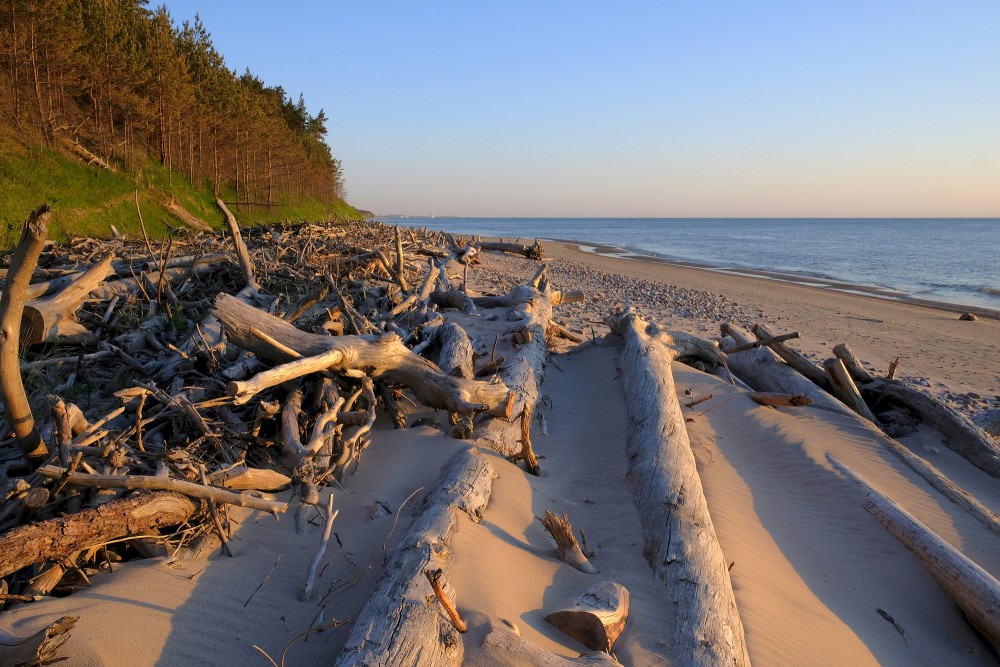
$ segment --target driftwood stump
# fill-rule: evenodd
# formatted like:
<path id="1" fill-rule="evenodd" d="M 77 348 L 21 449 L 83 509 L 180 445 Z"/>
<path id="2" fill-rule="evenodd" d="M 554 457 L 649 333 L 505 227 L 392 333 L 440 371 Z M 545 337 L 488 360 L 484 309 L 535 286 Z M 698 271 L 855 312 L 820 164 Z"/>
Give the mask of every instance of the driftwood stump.
<path id="1" fill-rule="evenodd" d="M 615 582 L 605 581 L 593 586 L 575 598 L 571 607 L 550 613 L 545 616 L 545 620 L 590 649 L 610 653 L 618 637 L 624 629 L 629 613 L 629 593 L 625 587 Z"/>

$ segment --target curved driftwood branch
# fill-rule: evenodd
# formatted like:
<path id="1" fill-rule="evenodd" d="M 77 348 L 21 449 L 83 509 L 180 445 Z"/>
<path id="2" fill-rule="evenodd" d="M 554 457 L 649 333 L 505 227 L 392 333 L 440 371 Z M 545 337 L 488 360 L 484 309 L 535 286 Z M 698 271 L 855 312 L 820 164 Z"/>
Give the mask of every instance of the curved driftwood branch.
<path id="1" fill-rule="evenodd" d="M 972 626 L 977 629 L 992 646 L 995 651 L 1000 652 L 1000 583 L 995 578 L 916 519 L 897 504 L 871 486 L 868 482 L 828 453 L 827 458 L 836 469 L 859 486 L 863 492 L 865 508 L 894 536 L 910 549 L 948 596 L 956 603 Z"/>
<path id="2" fill-rule="evenodd" d="M 48 456 L 48 450 L 37 429 L 24 389 L 19 368 L 19 343 L 23 308 L 29 281 L 44 245 L 50 211 L 46 204 L 33 211 L 25 223 L 19 243 L 11 259 L 3 291 L 0 295 L 0 399 L 5 407 L 7 418 L 22 451 L 29 460 L 38 461 Z"/>
<path id="3" fill-rule="evenodd" d="M 315 360 L 298 362 L 296 374 L 286 372 L 291 364 L 267 371 L 267 382 L 253 380 L 234 384 L 235 397 L 241 398 L 289 379 L 323 369 L 336 371 L 357 370 L 365 372 L 374 378 L 387 377 L 409 388 L 420 402 L 431 407 L 467 415 L 482 411 L 499 416 L 510 415 L 511 393 L 503 383 L 489 383 L 451 376 L 444 373 L 433 363 L 412 353 L 394 333 L 377 336 L 327 336 L 306 333 L 278 318 L 253 307 L 227 294 L 219 294 L 213 313 L 222 323 L 231 342 L 263 358 L 281 362 L 294 361 L 293 353 L 308 357 L 324 356 L 324 360 L 336 360 L 316 369 Z M 269 341 L 281 341 L 280 347 Z"/>
<path id="4" fill-rule="evenodd" d="M 336 665 L 340 667 L 368 665 L 393 666 L 425 665 L 431 667 L 461 664 L 464 651 L 462 638 L 445 615 L 439 611 L 435 597 L 424 571 L 444 569 L 451 557 L 448 544 L 463 512 L 476 522 L 487 503 L 495 474 L 491 465 L 471 448 L 457 453 L 448 460 L 434 489 L 424 501 L 422 511 L 400 542 L 388 555 L 387 564 L 374 592 L 360 613 Z"/>
<path id="5" fill-rule="evenodd" d="M 625 337 L 621 360 L 627 410 L 630 423 L 627 438 L 630 478 L 634 479 L 635 499 L 643 525 L 646 557 L 657 576 L 664 581 L 675 603 L 675 626 L 670 644 L 686 665 L 750 665 L 746 644 L 725 560 L 711 519 L 675 389 L 671 366 L 675 351 L 669 350 L 647 334 L 648 324 L 628 311 L 616 321 L 615 332 Z"/>
<path id="6" fill-rule="evenodd" d="M 77 551 L 129 535 L 138 535 L 156 528 L 178 525 L 188 520 L 198 507 L 188 498 L 182 494 L 167 492 L 154 492 L 127 499 L 117 500 L 61 518 L 30 524 L 12 529 L 0 536 L 0 577 L 4 577 L 24 567 L 40 562 L 51 561 L 58 562 Z"/>

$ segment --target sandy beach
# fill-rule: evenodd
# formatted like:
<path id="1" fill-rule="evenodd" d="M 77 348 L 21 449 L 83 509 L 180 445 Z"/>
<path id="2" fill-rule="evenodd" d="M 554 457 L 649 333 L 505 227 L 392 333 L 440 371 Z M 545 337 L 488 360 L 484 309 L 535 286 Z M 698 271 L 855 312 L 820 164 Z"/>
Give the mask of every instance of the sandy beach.
<path id="1" fill-rule="evenodd" d="M 571 243 L 546 243 L 550 279 L 557 289 L 585 291 L 588 300 L 554 307 L 553 319 L 586 339 L 581 345 L 564 341 L 551 350 L 531 435 L 543 472 L 539 478 L 486 448 L 480 454 L 497 472 L 489 502 L 478 523 L 462 517 L 451 545 L 453 564 L 445 574 L 470 631 L 464 637 L 466 665 L 524 664 L 482 643 L 491 627 L 512 628 L 539 649 L 572 659 L 586 649 L 543 620 L 598 580 L 614 580 L 630 590 L 632 613 L 613 653 L 623 665 L 685 665 L 666 640 L 675 602 L 643 558 L 640 520 L 629 481 L 625 437 L 628 426 L 618 343 L 602 320 L 616 304 L 631 305 L 665 328 L 716 338 L 721 322 L 764 323 L 776 333 L 800 332 L 792 345 L 816 361 L 825 360 L 836 343 L 848 343 L 872 372 L 881 376 L 898 357 L 897 377 L 926 389 L 969 416 L 1000 407 L 1000 321 L 986 317 L 964 322 L 951 310 L 776 280 L 661 262 L 611 256 Z M 716 533 L 727 562 L 751 662 L 757 665 L 991 665 L 998 659 L 918 561 L 863 508 L 858 487 L 834 471 L 826 455 L 837 457 L 992 575 L 1000 574 L 999 537 L 935 491 L 847 416 L 813 408 L 763 408 L 727 381 L 676 362 L 672 369 L 680 398 L 715 396 L 683 412 Z M 396 431 L 382 423 L 354 474 L 328 490 L 339 513 L 319 575 L 320 600 L 304 603 L 297 597 L 324 526 L 317 516 L 304 536 L 296 535 L 292 520 L 243 510 L 231 513 L 234 557 L 185 562 L 169 559 L 131 562 L 94 578 L 92 587 L 70 596 L 21 606 L 0 615 L 0 628 L 23 635 L 69 613 L 81 617 L 65 651 L 69 666 L 330 664 L 341 653 L 354 621 L 386 566 L 385 555 L 406 531 L 445 461 L 470 444 L 451 438 L 433 423 Z M 946 447 L 939 432 L 923 427 L 900 440 L 995 512 L 1000 512 L 1000 488 L 992 478 Z M 554 545 L 536 518 L 546 510 L 566 511 L 585 539 L 597 577 L 573 569 L 553 556 Z M 503 293 L 526 280 L 539 266 L 532 260 L 486 252 L 469 276 L 475 293 Z M 446 420 L 443 413 L 411 406 L 408 420 Z"/>

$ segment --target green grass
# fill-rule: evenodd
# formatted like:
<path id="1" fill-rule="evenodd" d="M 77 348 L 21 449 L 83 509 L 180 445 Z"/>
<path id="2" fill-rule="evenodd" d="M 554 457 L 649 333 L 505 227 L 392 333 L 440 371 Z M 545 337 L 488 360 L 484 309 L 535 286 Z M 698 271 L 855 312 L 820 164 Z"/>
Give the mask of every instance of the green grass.
<path id="1" fill-rule="evenodd" d="M 0 136 L 0 249 L 9 249 L 17 243 L 23 224 L 29 213 L 44 202 L 53 207 L 48 236 L 57 241 L 64 242 L 75 236 L 110 237 L 112 225 L 120 232 L 132 238 L 141 238 L 141 232 L 135 199 L 137 193 L 144 223 L 149 236 L 155 239 L 164 238 L 170 230 L 186 228 L 164 208 L 163 203 L 173 197 L 187 210 L 217 230 L 223 227 L 223 218 L 209 189 L 195 187 L 179 172 L 170 173 L 156 161 L 150 159 L 140 168 L 127 173 L 113 173 L 45 148 L 25 146 Z M 282 202 L 270 209 L 263 207 L 237 208 L 234 213 L 241 224 L 265 224 L 278 221 L 297 222 L 305 221 L 322 222 L 362 218 L 355 209 L 342 202 L 332 204 L 310 200 Z"/>

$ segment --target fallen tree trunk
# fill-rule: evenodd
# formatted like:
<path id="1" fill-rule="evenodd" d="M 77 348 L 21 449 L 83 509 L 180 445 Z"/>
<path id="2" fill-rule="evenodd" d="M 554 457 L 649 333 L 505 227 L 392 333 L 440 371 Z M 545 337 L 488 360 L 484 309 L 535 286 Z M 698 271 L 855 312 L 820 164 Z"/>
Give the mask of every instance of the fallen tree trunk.
<path id="1" fill-rule="evenodd" d="M 994 477 L 1000 478 L 1000 445 L 965 416 L 929 395 L 917 389 L 897 381 L 887 380 L 878 380 L 865 386 L 865 392 L 900 403 L 914 411 L 924 422 L 940 431 L 945 436 L 944 443 L 977 467 Z"/>
<path id="2" fill-rule="evenodd" d="M 461 664 L 464 652 L 463 638 L 437 608 L 437 602 L 424 570 L 444 569 L 451 559 L 450 542 L 462 511 L 472 520 L 477 522 L 488 501 L 495 472 L 489 463 L 471 448 L 460 451 L 447 461 L 433 491 L 424 499 L 422 511 L 400 542 L 387 556 L 386 565 L 375 590 L 359 614 L 342 653 L 336 663 L 337 667 L 379 665 L 383 667 L 419 665 L 432 667 Z"/>
<path id="3" fill-rule="evenodd" d="M 932 577 L 961 610 L 968 621 L 990 644 L 1000 654 L 1000 582 L 958 550 L 937 535 L 898 505 L 875 489 L 856 473 L 828 454 L 827 458 L 843 475 L 857 484 L 863 492 L 865 508 L 894 536 L 916 555 Z"/>
<path id="4" fill-rule="evenodd" d="M 19 346 L 23 307 L 30 278 L 44 245 L 50 211 L 46 204 L 31 213 L 24 226 L 19 242 L 11 259 L 3 291 L 0 295 L 0 401 L 5 409 L 7 420 L 24 455 L 31 461 L 40 461 L 48 455 L 48 450 L 37 429 L 25 392 L 19 368 Z"/>
<path id="5" fill-rule="evenodd" d="M 108 276 L 114 273 L 111 264 L 115 255 L 108 254 L 57 294 L 27 303 L 24 307 L 21 326 L 21 345 L 31 345 L 47 341 L 75 342 L 80 343 L 93 339 L 93 334 L 78 322 L 76 313 L 91 292 Z"/>
<path id="6" fill-rule="evenodd" d="M 816 407 L 843 414 L 854 414 L 851 410 L 786 364 L 768 347 L 762 347 L 756 350 L 727 354 L 728 367 L 739 377 L 756 391 L 808 396 Z M 731 323 L 722 326 L 723 334 L 730 337 L 733 343 L 723 339 L 722 346 L 723 351 L 751 342 L 751 337 L 745 330 Z"/>
<path id="7" fill-rule="evenodd" d="M 502 242 L 480 242 L 476 244 L 480 250 L 489 251 L 493 251 L 520 255 L 533 260 L 541 261 L 544 257 L 544 248 L 542 244 L 536 240 L 534 244 L 530 246 L 521 244 Z"/>
<path id="8" fill-rule="evenodd" d="M 647 335 L 647 322 L 626 311 L 615 323 L 613 330 L 625 338 L 621 359 L 626 402 L 630 425 L 627 435 L 629 478 L 634 481 L 635 499 L 643 525 L 645 541 L 644 553 L 655 573 L 665 584 L 675 604 L 675 626 L 669 643 L 681 663 L 695 665 L 750 665 L 743 628 L 738 612 L 725 560 L 710 516 L 676 392 L 670 365 L 676 353 Z"/>
<path id="9" fill-rule="evenodd" d="M 387 377 L 409 388 L 420 402 L 431 407 L 467 415 L 482 411 L 499 416 L 509 416 L 512 394 L 504 383 L 488 383 L 451 376 L 444 373 L 433 363 L 412 353 L 395 334 L 354 336 L 328 336 L 306 333 L 283 321 L 224 293 L 217 296 L 213 313 L 222 323 L 231 342 L 263 358 L 281 362 L 295 361 L 295 353 L 303 357 L 288 374 L 281 366 L 259 374 L 249 381 L 230 383 L 229 394 L 241 400 L 271 386 L 320 370 L 363 370 L 374 378 Z M 309 359 L 322 355 L 322 360 Z M 270 341 L 281 341 L 279 346 Z"/>
<path id="10" fill-rule="evenodd" d="M 33 564 L 48 561 L 57 562 L 80 550 L 126 536 L 139 535 L 157 528 L 177 525 L 187 521 L 195 512 L 198 506 L 185 496 L 170 492 L 154 492 L 111 502 L 67 516 L 14 528 L 0 536 L 0 578 Z"/>

